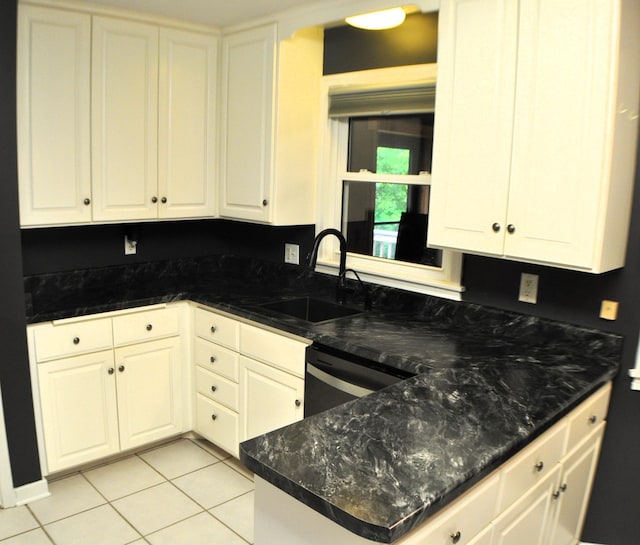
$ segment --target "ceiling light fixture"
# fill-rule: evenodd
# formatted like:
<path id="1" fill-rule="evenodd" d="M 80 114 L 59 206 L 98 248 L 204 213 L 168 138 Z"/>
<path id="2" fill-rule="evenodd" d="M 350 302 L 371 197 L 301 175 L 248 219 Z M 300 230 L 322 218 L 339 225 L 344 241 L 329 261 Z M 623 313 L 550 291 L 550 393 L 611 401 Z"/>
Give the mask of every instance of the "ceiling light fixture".
<path id="1" fill-rule="evenodd" d="M 405 20 L 406 14 L 403 8 L 399 7 L 348 17 L 345 19 L 346 23 L 354 27 L 367 30 L 381 30 L 393 28 L 402 24 Z"/>

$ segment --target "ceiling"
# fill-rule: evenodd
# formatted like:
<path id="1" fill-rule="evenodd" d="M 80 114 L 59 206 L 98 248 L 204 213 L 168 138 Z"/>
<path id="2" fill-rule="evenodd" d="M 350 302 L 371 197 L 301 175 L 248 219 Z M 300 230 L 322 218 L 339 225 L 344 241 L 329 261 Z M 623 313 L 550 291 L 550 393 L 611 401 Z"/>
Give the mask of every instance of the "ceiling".
<path id="1" fill-rule="evenodd" d="M 326 3 L 326 0 L 93 0 L 92 3 L 145 12 L 222 27 L 239 23 L 247 20 L 259 18 L 290 9 L 311 6 Z"/>

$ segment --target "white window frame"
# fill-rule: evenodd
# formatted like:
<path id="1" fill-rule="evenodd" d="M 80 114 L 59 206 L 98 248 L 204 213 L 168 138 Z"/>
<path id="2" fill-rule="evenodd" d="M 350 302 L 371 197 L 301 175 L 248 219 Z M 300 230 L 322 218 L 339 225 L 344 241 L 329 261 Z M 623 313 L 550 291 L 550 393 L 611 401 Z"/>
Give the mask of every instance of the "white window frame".
<path id="1" fill-rule="evenodd" d="M 397 176 L 354 173 L 346 173 L 348 142 L 348 119 L 329 118 L 329 95 L 332 90 L 341 89 L 375 87 L 400 87 L 418 84 L 434 85 L 436 80 L 436 64 L 425 64 L 345 73 L 322 77 L 320 156 L 317 198 L 317 231 L 329 228 L 341 229 L 343 180 L 380 181 L 400 181 Z M 457 300 L 461 300 L 462 253 L 443 250 L 442 267 L 438 268 L 351 253 L 347 253 L 347 268 L 355 269 L 363 280 L 401 289 Z M 339 247 L 335 237 L 328 237 L 321 243 L 317 270 L 337 275 L 339 260 Z M 430 184 L 430 174 L 402 176 L 402 183 L 417 183 L 426 185 Z"/>

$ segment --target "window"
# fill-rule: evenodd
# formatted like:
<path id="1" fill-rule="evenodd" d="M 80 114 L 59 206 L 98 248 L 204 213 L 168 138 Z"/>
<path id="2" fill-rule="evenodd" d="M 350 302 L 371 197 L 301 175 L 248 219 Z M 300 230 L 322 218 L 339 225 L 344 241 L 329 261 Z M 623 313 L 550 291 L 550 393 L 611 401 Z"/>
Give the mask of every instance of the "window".
<path id="1" fill-rule="evenodd" d="M 461 254 L 426 247 L 433 139 L 435 90 L 435 65 L 418 65 L 327 76 L 323 77 L 326 127 L 318 195 L 319 215 L 319 229 L 330 227 L 341 229 L 347 240 L 347 264 L 365 278 L 378 283 L 456 299 L 460 299 Z M 319 264 L 334 268 L 339 259 L 338 247 L 331 238 L 321 245 Z"/>
<path id="2" fill-rule="evenodd" d="M 442 263 L 442 251 L 426 248 L 428 221 L 429 187 L 424 180 L 413 183 L 405 183 L 405 176 L 425 174 L 431 169 L 434 113 L 412 115 L 371 117 L 354 117 L 349 119 L 349 135 L 347 171 L 359 173 L 361 180 L 343 181 L 342 231 L 346 235 L 348 251 L 364 255 L 440 267 Z M 394 180 L 386 182 L 367 179 L 367 174 L 391 175 Z"/>

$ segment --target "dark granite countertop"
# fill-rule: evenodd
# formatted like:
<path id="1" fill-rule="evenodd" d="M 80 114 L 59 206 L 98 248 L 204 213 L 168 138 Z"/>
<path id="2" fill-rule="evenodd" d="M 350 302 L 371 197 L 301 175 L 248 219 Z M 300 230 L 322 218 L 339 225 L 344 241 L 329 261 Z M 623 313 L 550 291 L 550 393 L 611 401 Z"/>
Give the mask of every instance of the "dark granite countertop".
<path id="1" fill-rule="evenodd" d="M 391 543 L 423 522 L 521 449 L 618 372 L 623 338 L 613 334 L 523 315 L 378 287 L 373 287 L 373 311 L 317 325 L 264 311 L 260 304 L 301 294 L 332 298 L 335 278 L 308 274 L 299 268 L 230 257 L 178 260 L 174 261 L 25 278 L 28 323 L 32 323 L 143 305 L 187 299 L 410 372 L 418 376 L 360 399 L 241 444 L 241 458 L 249 469 L 305 504 L 353 532 L 374 541 Z M 353 305 L 361 305 L 354 286 Z"/>

